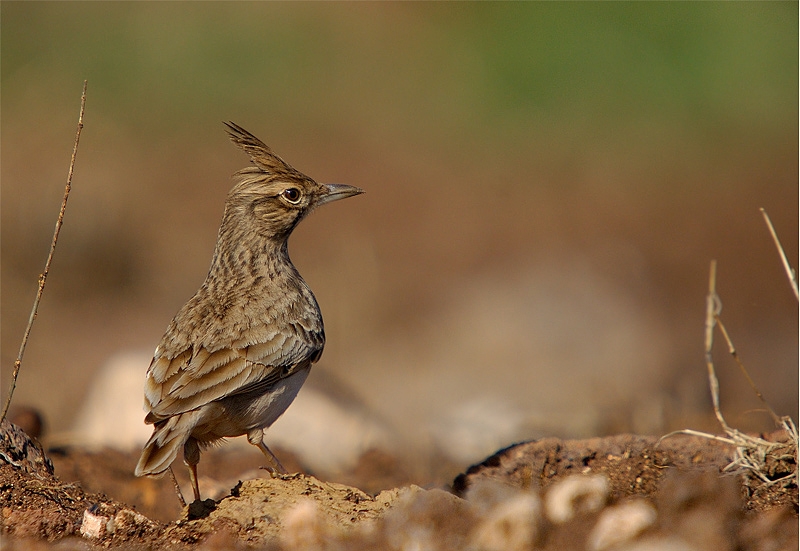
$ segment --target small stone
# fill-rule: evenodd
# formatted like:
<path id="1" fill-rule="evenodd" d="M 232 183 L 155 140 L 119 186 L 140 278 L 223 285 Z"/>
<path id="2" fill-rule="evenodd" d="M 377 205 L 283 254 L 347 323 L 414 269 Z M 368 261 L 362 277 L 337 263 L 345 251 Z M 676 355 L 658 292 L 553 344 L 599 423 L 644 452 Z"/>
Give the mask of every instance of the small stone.
<path id="1" fill-rule="evenodd" d="M 603 551 L 630 542 L 655 523 L 657 516 L 654 506 L 644 499 L 637 500 L 624 503 L 609 508 L 602 512 L 596 524 L 587 538 L 587 546 L 590 551 Z"/>
<path id="2" fill-rule="evenodd" d="M 532 549 L 538 534 L 541 505 L 538 495 L 532 492 L 511 487 L 495 481 L 485 480 L 477 482 L 470 487 L 466 496 L 469 503 L 476 509 L 478 522 L 471 534 L 471 542 L 475 548 L 487 551 L 520 551 Z"/>
<path id="3" fill-rule="evenodd" d="M 107 529 L 109 518 L 101 515 L 94 514 L 87 509 L 84 512 L 82 523 L 80 528 L 80 532 L 82 536 L 92 539 L 101 539 L 105 534 Z"/>
<path id="4" fill-rule="evenodd" d="M 609 479 L 603 475 L 574 475 L 556 482 L 549 488 L 545 497 L 545 512 L 548 519 L 555 524 L 561 524 L 569 520 L 579 513 L 587 513 L 594 512 L 602 508 L 606 503 L 610 489 Z"/>

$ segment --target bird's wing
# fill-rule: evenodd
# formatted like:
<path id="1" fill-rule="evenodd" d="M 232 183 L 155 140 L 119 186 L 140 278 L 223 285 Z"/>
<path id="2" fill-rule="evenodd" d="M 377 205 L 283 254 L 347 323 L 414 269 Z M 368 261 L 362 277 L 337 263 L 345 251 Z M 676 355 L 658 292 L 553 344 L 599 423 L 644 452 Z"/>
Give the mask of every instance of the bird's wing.
<path id="1" fill-rule="evenodd" d="M 188 411 L 222 398 L 257 388 L 268 388 L 279 380 L 292 374 L 300 367 L 308 366 L 319 357 L 322 346 L 305 338 L 301 332 L 290 332 L 274 331 L 262 342 L 222 348 L 212 351 L 202 347 L 196 349 L 190 348 L 178 354 L 166 355 L 159 346 L 147 373 L 145 388 L 145 397 L 149 420 L 157 420 Z"/>

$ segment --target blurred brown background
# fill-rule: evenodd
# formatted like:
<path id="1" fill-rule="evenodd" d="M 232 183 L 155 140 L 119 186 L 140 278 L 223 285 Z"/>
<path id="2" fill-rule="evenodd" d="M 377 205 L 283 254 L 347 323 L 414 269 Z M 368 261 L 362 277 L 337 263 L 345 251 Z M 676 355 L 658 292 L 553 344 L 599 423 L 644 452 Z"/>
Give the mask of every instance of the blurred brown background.
<path id="1" fill-rule="evenodd" d="M 798 307 L 758 209 L 767 208 L 795 268 L 798 264 L 798 3 L 672 4 L 432 3 L 2 3 L 2 398 L 50 242 L 71 152 L 83 78 L 89 81 L 86 118 L 65 222 L 14 400 L 43 410 L 52 436 L 74 430 L 76 416 L 109 359 L 121 353 L 138 353 L 140 381 L 107 389 L 139 401 L 148 358 L 174 313 L 202 282 L 209 263 L 231 174 L 248 160 L 228 142 L 220 121 L 233 120 L 264 140 L 295 167 L 321 181 L 357 184 L 368 194 L 318 211 L 301 225 L 289 243 L 293 260 L 317 295 L 326 323 L 329 345 L 309 384 L 358 407 L 414 449 L 451 449 L 454 460 L 469 462 L 513 441 L 550 434 L 569 437 L 628 431 L 658 434 L 685 427 L 715 431 L 703 359 L 703 324 L 709 260 L 717 259 L 724 320 L 750 373 L 776 411 L 798 417 Z M 716 352 L 724 412 L 730 424 L 745 430 L 770 430 L 772 425 L 718 339 Z M 114 422 L 123 412 L 108 409 L 87 414 Z"/>

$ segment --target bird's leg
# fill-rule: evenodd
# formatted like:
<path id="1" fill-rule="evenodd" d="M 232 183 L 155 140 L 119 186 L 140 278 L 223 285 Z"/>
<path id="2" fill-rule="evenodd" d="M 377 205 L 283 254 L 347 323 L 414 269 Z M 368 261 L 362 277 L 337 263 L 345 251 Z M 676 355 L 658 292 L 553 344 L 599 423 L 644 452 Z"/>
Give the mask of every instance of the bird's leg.
<path id="1" fill-rule="evenodd" d="M 200 501 L 200 496 L 197 473 L 197 464 L 199 463 L 200 455 L 199 445 L 196 439 L 190 437 L 184 445 L 184 462 L 187 466 L 189 470 L 189 475 L 192 486 L 195 501 Z"/>
<path id="2" fill-rule="evenodd" d="M 287 474 L 287 470 L 285 469 L 277 458 L 265 444 L 262 440 L 257 445 L 261 450 L 264 454 L 271 465 L 267 469 L 272 477 L 275 477 L 280 474 Z"/>
<path id="3" fill-rule="evenodd" d="M 259 448 L 263 453 L 269 462 L 269 466 L 264 467 L 270 474 L 274 478 L 281 474 L 287 474 L 287 470 L 285 469 L 277 458 L 266 445 L 263 441 L 263 429 L 257 429 L 248 433 L 247 437 L 249 442 Z"/>
<path id="4" fill-rule="evenodd" d="M 182 507 L 186 507 L 187 504 L 184 498 L 177 480 L 171 465 L 168 469 L 169 475 L 172 481 L 178 498 L 181 503 Z"/>

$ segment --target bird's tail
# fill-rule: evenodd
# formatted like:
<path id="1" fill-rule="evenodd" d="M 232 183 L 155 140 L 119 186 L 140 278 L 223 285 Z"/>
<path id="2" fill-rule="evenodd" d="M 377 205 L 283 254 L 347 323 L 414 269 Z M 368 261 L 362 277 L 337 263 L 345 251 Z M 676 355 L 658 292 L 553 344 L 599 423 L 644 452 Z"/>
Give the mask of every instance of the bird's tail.
<path id="1" fill-rule="evenodd" d="M 186 442 L 199 419 L 199 411 L 195 410 L 176 415 L 155 424 L 153 433 L 144 448 L 135 470 L 135 476 L 154 475 L 159 475 L 165 472 L 176 458 L 177 454 Z"/>

